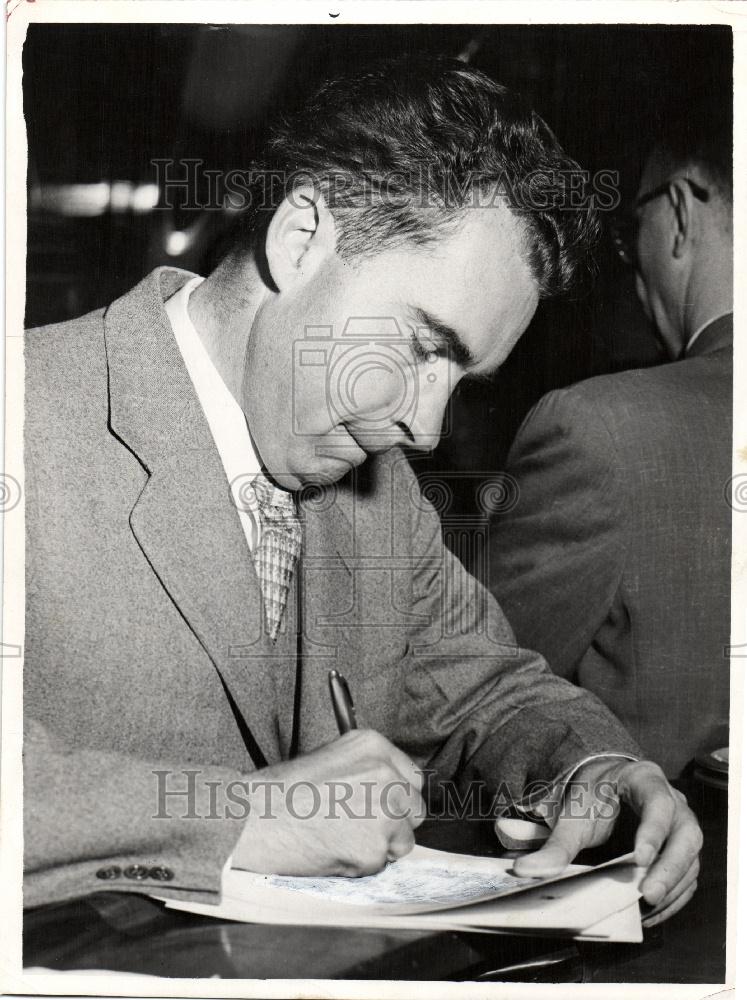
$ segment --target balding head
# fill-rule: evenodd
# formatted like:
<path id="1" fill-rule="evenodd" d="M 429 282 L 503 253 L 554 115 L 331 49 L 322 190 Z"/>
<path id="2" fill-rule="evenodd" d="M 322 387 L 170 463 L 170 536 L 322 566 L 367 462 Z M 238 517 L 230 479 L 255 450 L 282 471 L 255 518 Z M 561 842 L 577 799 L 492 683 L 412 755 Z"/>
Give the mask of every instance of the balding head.
<path id="1" fill-rule="evenodd" d="M 705 322 L 732 309 L 733 296 L 732 171 L 731 95 L 709 95 L 688 107 L 682 107 L 662 122 L 657 141 L 645 165 L 636 199 L 637 245 L 637 292 L 647 314 L 654 322 L 670 357 L 677 358 L 682 354 L 690 338 Z"/>

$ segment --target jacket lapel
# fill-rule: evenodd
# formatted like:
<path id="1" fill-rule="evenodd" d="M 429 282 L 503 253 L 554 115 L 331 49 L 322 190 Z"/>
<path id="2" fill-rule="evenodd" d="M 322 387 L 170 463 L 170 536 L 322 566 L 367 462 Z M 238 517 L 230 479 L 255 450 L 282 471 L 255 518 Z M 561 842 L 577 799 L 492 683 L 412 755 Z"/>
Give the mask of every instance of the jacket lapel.
<path id="1" fill-rule="evenodd" d="M 685 356 L 690 357 L 705 355 L 731 346 L 733 342 L 733 314 L 729 313 L 713 321 L 701 331 Z"/>
<path id="2" fill-rule="evenodd" d="M 105 324 L 110 400 L 110 429 L 134 452 L 150 476 L 131 513 L 130 526 L 151 567 L 216 667 L 237 708 L 268 763 L 280 759 L 272 669 L 273 651 L 262 628 L 262 605 L 258 581 L 219 456 L 166 317 L 162 302 L 192 275 L 164 267 L 150 274 L 138 287 L 107 309 Z M 255 750 L 255 764 L 264 763 Z"/>

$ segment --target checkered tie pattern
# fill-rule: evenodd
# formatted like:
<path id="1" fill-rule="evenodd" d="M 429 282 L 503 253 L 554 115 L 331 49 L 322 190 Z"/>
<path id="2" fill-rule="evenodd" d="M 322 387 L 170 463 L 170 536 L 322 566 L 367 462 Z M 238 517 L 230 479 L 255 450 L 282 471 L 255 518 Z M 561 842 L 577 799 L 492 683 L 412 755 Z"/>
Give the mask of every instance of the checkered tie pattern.
<path id="1" fill-rule="evenodd" d="M 251 483 L 257 499 L 261 529 L 260 542 L 254 552 L 254 561 L 260 583 L 268 632 L 272 641 L 276 639 L 285 609 L 296 562 L 300 553 L 302 541 L 302 531 L 292 495 L 271 483 L 261 471 Z"/>

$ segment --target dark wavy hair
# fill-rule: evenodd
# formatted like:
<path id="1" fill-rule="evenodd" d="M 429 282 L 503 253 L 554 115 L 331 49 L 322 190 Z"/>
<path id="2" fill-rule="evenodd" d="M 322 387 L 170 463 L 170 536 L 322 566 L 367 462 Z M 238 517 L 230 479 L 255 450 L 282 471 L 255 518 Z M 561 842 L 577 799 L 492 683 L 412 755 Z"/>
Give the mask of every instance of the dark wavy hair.
<path id="1" fill-rule="evenodd" d="M 344 257 L 370 254 L 406 244 L 427 245 L 458 224 L 469 207 L 504 201 L 524 223 L 526 259 L 544 297 L 579 290 L 594 271 L 594 252 L 600 229 L 591 199 L 578 196 L 585 177 L 578 164 L 566 155 L 546 123 L 513 92 L 462 62 L 444 57 L 407 56 L 384 60 L 324 83 L 299 109 L 274 124 L 252 173 L 251 203 L 239 224 L 233 252 L 260 251 L 273 210 L 301 183 L 313 183 L 326 199 L 338 231 L 337 251 Z"/>

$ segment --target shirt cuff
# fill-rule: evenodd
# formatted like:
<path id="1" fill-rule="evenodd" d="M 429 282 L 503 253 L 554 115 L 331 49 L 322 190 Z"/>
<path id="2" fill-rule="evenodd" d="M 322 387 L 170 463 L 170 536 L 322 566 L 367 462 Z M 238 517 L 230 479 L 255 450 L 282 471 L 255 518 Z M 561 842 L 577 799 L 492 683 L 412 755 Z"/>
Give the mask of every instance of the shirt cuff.
<path id="1" fill-rule="evenodd" d="M 510 812 L 515 812 L 518 816 L 536 821 L 546 822 L 547 818 L 552 815 L 563 798 L 569 784 L 581 768 L 594 761 L 599 760 L 617 759 L 634 762 L 641 759 L 637 756 L 620 752 L 604 752 L 589 755 L 573 765 L 549 783 L 532 792 L 518 802 L 513 803 L 513 807 L 502 811 L 501 815 L 506 815 Z"/>

